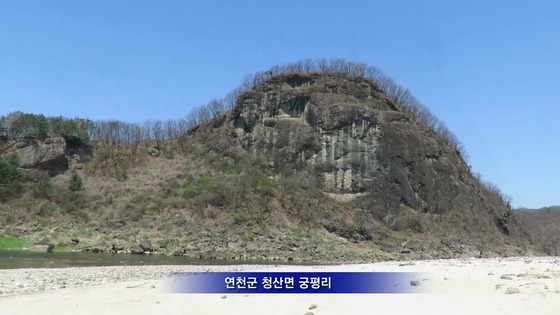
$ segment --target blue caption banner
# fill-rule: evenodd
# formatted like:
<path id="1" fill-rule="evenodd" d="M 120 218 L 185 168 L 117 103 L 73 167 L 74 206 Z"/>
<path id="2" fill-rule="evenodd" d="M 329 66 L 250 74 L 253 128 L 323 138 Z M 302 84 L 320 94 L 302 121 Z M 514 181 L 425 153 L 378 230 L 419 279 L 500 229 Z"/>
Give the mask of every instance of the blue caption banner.
<path id="1" fill-rule="evenodd" d="M 419 293 L 425 292 L 422 282 L 425 275 L 421 273 L 407 272 L 210 272 L 206 273 L 174 273 L 166 281 L 167 291 L 171 293 L 240 293 L 245 294 L 266 293 L 317 294 L 356 294 Z"/>

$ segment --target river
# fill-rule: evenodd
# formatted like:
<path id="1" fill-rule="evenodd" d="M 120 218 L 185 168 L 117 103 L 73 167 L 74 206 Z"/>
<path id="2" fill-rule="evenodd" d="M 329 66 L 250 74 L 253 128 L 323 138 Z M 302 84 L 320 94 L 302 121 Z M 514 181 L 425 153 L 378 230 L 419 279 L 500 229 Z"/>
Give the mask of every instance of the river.
<path id="1" fill-rule="evenodd" d="M 138 265 L 215 265 L 248 264 L 280 264 L 303 265 L 310 265 L 311 263 L 260 260 L 206 260 L 189 258 L 182 256 L 144 255 L 101 253 L 67 252 L 53 252 L 49 253 L 41 252 L 24 251 L 0 250 L 0 269 L 33 268 L 56 268 L 88 266 L 115 266 Z"/>

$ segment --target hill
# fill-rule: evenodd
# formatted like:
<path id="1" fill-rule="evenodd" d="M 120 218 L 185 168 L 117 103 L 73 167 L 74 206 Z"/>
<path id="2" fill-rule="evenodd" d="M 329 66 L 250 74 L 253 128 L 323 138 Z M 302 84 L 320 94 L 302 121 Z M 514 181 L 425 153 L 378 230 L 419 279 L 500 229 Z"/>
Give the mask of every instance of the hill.
<path id="1" fill-rule="evenodd" d="M 367 226 L 372 219 L 395 231 L 411 231 L 425 238 L 450 238 L 466 247 L 488 250 L 510 242 L 522 242 L 529 240 L 528 234 L 518 223 L 512 210 L 498 191 L 492 189 L 473 176 L 459 149 L 419 119 L 404 106 L 386 95 L 372 80 L 359 76 L 336 73 L 307 72 L 280 74 L 241 94 L 235 107 L 225 115 L 192 129 L 187 135 L 236 161 L 249 160 L 285 177 L 290 177 L 318 189 L 332 198 L 361 212 L 352 221 L 360 225 L 354 232 L 363 240 L 373 239 L 377 232 L 374 226 Z M 331 220 L 323 226 L 332 233 L 345 234 L 357 225 L 333 224 Z M 425 250 L 434 244 L 423 244 Z"/>
<path id="2" fill-rule="evenodd" d="M 535 238 L 539 244 L 539 247 L 543 249 L 547 254 L 556 256 L 560 255 L 560 206 L 554 206 L 537 209 L 516 209 L 516 215 L 528 230 Z"/>
<path id="3" fill-rule="evenodd" d="M 252 83 L 230 95 L 229 108 L 217 99 L 194 113 L 201 119 L 188 120 L 183 124 L 150 122 L 142 126 L 113 121 L 91 123 L 86 120 L 61 119 L 71 132 L 55 132 L 51 118 L 31 116 L 31 123 L 18 136 L 13 133 L 15 123 L 20 123 L 25 113 L 4 117 L 3 148 L 5 169 L 11 178 L 1 185 L 1 230 L 5 235 L 51 241 L 64 248 L 91 251 L 155 252 L 204 258 L 265 259 L 331 261 L 353 261 L 474 256 L 518 255 L 536 251 L 531 238 L 499 191 L 475 178 L 463 159 L 464 151 L 455 137 L 403 89 L 394 87 L 381 77 L 376 82 L 363 75 L 365 68 L 351 64 L 356 71 L 282 71 L 301 67 L 277 69 L 255 76 Z M 18 157 L 21 174 L 13 168 Z"/>

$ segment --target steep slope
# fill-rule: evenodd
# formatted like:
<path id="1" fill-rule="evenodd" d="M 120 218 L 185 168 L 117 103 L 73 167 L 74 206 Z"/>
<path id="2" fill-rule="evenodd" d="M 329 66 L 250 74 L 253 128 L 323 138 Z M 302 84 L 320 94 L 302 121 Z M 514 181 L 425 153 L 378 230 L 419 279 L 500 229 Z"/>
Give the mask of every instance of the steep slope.
<path id="1" fill-rule="evenodd" d="M 560 206 L 553 206 L 537 209 L 516 209 L 515 211 L 518 218 L 535 238 L 540 248 L 547 254 L 556 256 L 560 255 Z"/>
<path id="2" fill-rule="evenodd" d="M 10 178 L 0 182 L 0 236 L 29 238 L 29 242 L 47 241 L 62 249 L 98 252 L 161 253 L 201 258 L 230 259 L 269 259 L 338 262 L 425 258 L 478 257 L 525 254 L 537 248 L 499 192 L 473 176 L 446 129 L 431 122 L 429 113 L 414 110 L 413 105 L 388 96 L 370 79 L 354 75 L 328 72 L 299 72 L 263 77 L 262 73 L 243 91 L 228 99 L 233 109 L 215 108 L 198 111 L 200 121 L 181 121 L 182 125 L 168 123 L 165 137 L 161 122 L 142 126 L 115 121 L 90 122 L 86 120 L 17 113 L 0 118 L 6 128 L 0 139 L 0 151 L 7 154 L 0 163 Z M 33 123 L 18 132 L 8 128 L 26 117 L 49 124 Z M 42 129 L 41 137 L 30 137 L 28 133 L 43 125 L 65 127 L 61 129 Z"/>
<path id="3" fill-rule="evenodd" d="M 444 238 L 481 248 L 510 244 L 523 245 L 529 240 L 529 235 L 518 223 L 509 206 L 496 194 L 487 190 L 473 175 L 457 149 L 404 108 L 385 95 L 373 81 L 362 77 L 338 73 L 302 72 L 273 76 L 254 88 L 242 93 L 232 111 L 191 130 L 189 136 L 203 143 L 207 146 L 238 161 L 243 160 L 259 163 L 283 176 L 299 174 L 301 178 L 312 179 L 320 190 L 345 203 L 366 211 L 373 218 L 395 230 L 407 231 L 423 239 Z M 325 228 L 340 234 L 341 228 L 327 224 Z"/>

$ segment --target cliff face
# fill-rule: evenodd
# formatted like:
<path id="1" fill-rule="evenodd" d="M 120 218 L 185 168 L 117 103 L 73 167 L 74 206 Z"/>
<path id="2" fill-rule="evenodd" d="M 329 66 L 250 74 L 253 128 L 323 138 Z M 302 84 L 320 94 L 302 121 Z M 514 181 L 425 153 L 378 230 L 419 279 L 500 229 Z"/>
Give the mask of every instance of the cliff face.
<path id="1" fill-rule="evenodd" d="M 45 140 L 28 140 L 24 139 L 8 141 L 0 148 L 0 153 L 5 154 L 16 153 L 20 161 L 20 168 L 23 172 L 25 178 L 35 181 L 55 176 L 63 173 L 70 169 L 80 169 L 84 166 L 81 163 L 82 156 L 91 157 L 93 153 L 92 147 L 84 144 L 76 145 L 69 144 L 63 137 L 58 136 L 44 139 Z"/>
<path id="2" fill-rule="evenodd" d="M 213 149 L 237 160 L 250 159 L 282 172 L 305 172 L 314 178 L 323 191 L 331 196 L 365 210 L 378 220 L 396 230 L 406 230 L 437 235 L 483 235 L 500 242 L 509 237 L 519 239 L 527 235 L 512 216 L 509 208 L 501 199 L 484 189 L 474 177 L 457 149 L 447 144 L 444 139 L 385 95 L 371 80 L 352 75 L 331 73 L 294 73 L 274 76 L 256 87 L 241 94 L 235 107 L 231 112 L 191 130 L 190 135 Z"/>
<path id="3" fill-rule="evenodd" d="M 37 168 L 54 172 L 59 172 L 68 169 L 68 161 L 66 155 L 66 141 L 61 137 L 57 137 L 53 138 L 48 138 L 43 142 L 38 142 L 24 141 L 16 143 L 14 151 L 21 157 L 21 167 L 25 169 Z"/>

